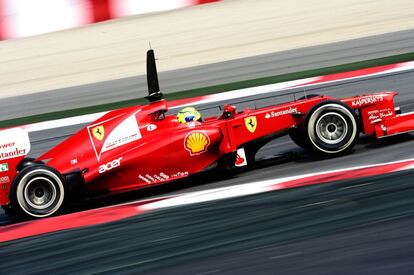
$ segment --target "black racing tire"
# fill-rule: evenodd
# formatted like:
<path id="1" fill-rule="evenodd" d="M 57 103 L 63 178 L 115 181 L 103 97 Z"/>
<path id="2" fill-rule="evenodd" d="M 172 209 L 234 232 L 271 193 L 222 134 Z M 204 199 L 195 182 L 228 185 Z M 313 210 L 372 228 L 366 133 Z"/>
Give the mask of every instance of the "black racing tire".
<path id="1" fill-rule="evenodd" d="M 310 95 L 305 95 L 299 98 L 298 99 L 298 100 L 309 99 L 320 96 L 320 94 L 308 94 Z"/>
<path id="2" fill-rule="evenodd" d="M 308 139 L 307 140 L 306 135 L 304 132 L 303 127 L 298 127 L 300 128 L 295 128 L 290 130 L 289 135 L 291 139 L 295 144 L 304 149 L 310 149 L 311 147 L 311 146 Z"/>
<path id="3" fill-rule="evenodd" d="M 15 216 L 15 214 L 12 208 L 8 205 L 9 206 L 2 206 L 2 209 L 7 216 L 11 217 Z"/>
<path id="4" fill-rule="evenodd" d="M 289 135 L 293 142 L 300 147 L 308 150 L 312 147 L 311 146 L 308 139 L 306 138 L 306 134 L 303 125 L 298 125 L 298 127 L 290 130 Z M 309 99 L 321 96 L 318 94 L 309 94 L 298 98 L 298 100 Z"/>
<path id="5" fill-rule="evenodd" d="M 305 118 L 304 125 L 305 129 L 306 139 L 312 150 L 323 155 L 330 156 L 334 156 L 344 154 L 350 152 L 358 140 L 360 131 L 359 120 L 354 110 L 347 105 L 339 101 L 333 100 L 326 100 L 317 104 L 310 110 Z"/>
<path id="6" fill-rule="evenodd" d="M 66 188 L 65 187 L 65 180 L 59 172 L 52 168 L 42 164 L 37 164 L 25 168 L 19 173 L 17 175 L 13 182 L 10 193 L 10 199 L 11 207 L 19 217 L 26 219 L 32 219 L 49 217 L 61 211 L 65 203 Z"/>
<path id="7" fill-rule="evenodd" d="M 33 165 L 42 164 L 44 163 L 40 161 L 35 161 L 35 158 L 23 158 L 19 163 L 16 168 L 16 171 L 19 172 L 28 167 Z"/>

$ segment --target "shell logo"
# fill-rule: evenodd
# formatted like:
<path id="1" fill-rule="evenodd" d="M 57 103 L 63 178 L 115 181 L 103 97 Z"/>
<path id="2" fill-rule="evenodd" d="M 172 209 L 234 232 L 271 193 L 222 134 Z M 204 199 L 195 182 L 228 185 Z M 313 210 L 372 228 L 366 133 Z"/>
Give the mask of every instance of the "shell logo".
<path id="1" fill-rule="evenodd" d="M 198 155 L 199 155 L 207 151 L 208 146 L 210 143 L 210 139 L 205 133 L 197 131 L 193 131 L 193 132 L 188 133 L 185 139 L 184 140 L 184 146 L 187 151 L 189 151 L 191 156 Z"/>

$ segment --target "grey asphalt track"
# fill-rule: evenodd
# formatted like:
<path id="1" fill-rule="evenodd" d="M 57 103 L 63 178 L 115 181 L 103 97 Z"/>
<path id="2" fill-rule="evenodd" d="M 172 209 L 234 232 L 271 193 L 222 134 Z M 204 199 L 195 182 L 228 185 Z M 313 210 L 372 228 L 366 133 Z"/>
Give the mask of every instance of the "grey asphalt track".
<path id="1" fill-rule="evenodd" d="M 238 81 L 326 67 L 400 54 L 414 52 L 414 30 L 407 30 L 393 33 L 300 49 L 296 49 L 278 53 L 264 55 L 173 71 L 161 72 L 159 76 L 161 89 L 166 93 L 179 91 Z M 33 95 L 5 98 L 0 101 L 0 116 L 2 120 L 48 112 L 64 110 L 143 97 L 147 92 L 145 75 L 82 86 L 49 91 Z"/>
<path id="2" fill-rule="evenodd" d="M 412 274 L 414 267 L 413 227 L 414 223 L 414 185 L 412 181 L 414 171 L 406 172 L 354 181 L 345 181 L 281 191 L 162 210 L 134 217 L 110 224 L 56 233 L 0 244 L 1 272 L 7 274 L 218 274 Z"/>
<path id="3" fill-rule="evenodd" d="M 362 180 L 352 183 L 336 183 L 197 205 L 154 212 L 110 224 L 35 237 L 0 244 L 0 270 L 10 273 L 26 274 L 50 272 L 54 274 L 73 273 L 93 273 L 97 272 L 134 274 L 151 272 L 165 274 L 250 274 L 255 271 L 261 274 L 289 273 L 300 274 L 387 274 L 392 271 L 401 274 L 409 274 L 414 270 L 412 249 L 413 201 L 413 173 L 409 172 L 396 175 Z M 163 195 L 215 188 L 261 180 L 312 172 L 414 158 L 414 133 L 374 142 L 367 138 L 362 138 L 352 154 L 333 159 L 319 159 L 300 149 L 285 137 L 268 144 L 258 155 L 259 162 L 257 167 L 225 179 L 199 179 L 192 182 L 176 183 L 160 190 L 137 192 L 125 197 L 104 201 L 103 205 Z M 413 84 L 414 71 L 391 75 L 316 87 L 307 93 L 325 93 L 338 96 L 382 90 L 398 90 L 401 94 L 396 103 L 405 111 L 414 111 Z M 34 141 L 32 155 L 36 155 L 72 133 L 80 126 L 34 133 L 31 137 Z M 275 103 L 293 97 L 288 94 L 271 103 L 269 99 L 253 101 L 258 105 Z M 0 220 L 4 224 L 11 222 L 3 215 Z M 208 109 L 203 112 L 212 114 L 214 109 Z M 94 206 L 103 206 L 101 201 Z M 292 90 L 283 93 L 299 92 Z"/>
<path id="4" fill-rule="evenodd" d="M 0 244 L 0 273 L 37 273 L 41 272 L 64 273 L 122 272 L 134 274 L 151 271 L 180 274 L 244 274 L 250 274 L 255 270 L 265 274 L 282 273 L 305 273 L 328 274 L 335 273 L 386 274 L 388 270 L 400 273 L 410 273 L 413 254 L 409 247 L 413 220 L 411 216 L 413 184 L 412 173 L 361 182 L 363 187 L 350 188 L 346 183 L 335 183 L 330 185 L 292 190 L 184 208 L 161 211 L 111 224 L 36 237 Z M 165 192 L 147 195 L 171 194 L 214 188 L 260 180 L 305 173 L 392 161 L 414 157 L 414 133 L 374 142 L 363 137 L 352 154 L 333 159 L 320 159 L 309 154 L 296 146 L 286 136 L 269 144 L 258 153 L 259 163 L 256 169 L 243 172 L 228 179 L 187 183 Z M 404 111 L 414 111 L 414 71 L 380 77 L 323 85 L 307 90 L 307 94 L 316 93 L 327 94 L 340 97 L 367 92 L 395 90 L 401 93 L 396 102 Z M 31 154 L 35 156 L 76 131 L 80 125 L 30 134 L 34 142 Z M 238 105 L 239 109 L 246 105 L 266 105 L 293 99 L 292 92 L 304 92 L 299 90 L 291 90 L 282 93 L 287 94 L 276 99 L 260 99 L 254 96 L 255 101 Z M 206 116 L 216 114 L 218 110 L 214 108 L 202 111 Z M 357 225 L 366 227 L 336 233 L 340 229 L 352 228 Z M 0 215 L 0 223 L 9 223 L 5 215 Z M 402 247 L 406 253 L 389 252 Z M 143 195 L 135 194 L 131 199 L 140 199 Z M 324 59 L 320 54 L 312 63 L 317 64 L 317 58 Z M 283 230 L 280 240 L 275 237 Z M 379 256 L 381 265 L 376 264 Z M 104 84 L 97 84 L 96 90 Z M 264 258 L 271 260 L 263 263 Z"/>

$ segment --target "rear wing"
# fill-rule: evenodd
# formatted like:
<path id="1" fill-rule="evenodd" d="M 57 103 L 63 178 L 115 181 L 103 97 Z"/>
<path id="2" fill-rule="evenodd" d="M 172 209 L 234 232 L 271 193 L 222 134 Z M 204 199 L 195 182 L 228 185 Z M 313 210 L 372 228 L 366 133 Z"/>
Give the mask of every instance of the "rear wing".
<path id="1" fill-rule="evenodd" d="M 6 205 L 9 201 L 8 195 L 10 191 L 10 187 L 13 180 L 16 174 L 16 168 L 18 164 L 29 152 L 31 148 L 28 132 L 23 129 L 18 127 L 0 131 L 0 205 Z"/>

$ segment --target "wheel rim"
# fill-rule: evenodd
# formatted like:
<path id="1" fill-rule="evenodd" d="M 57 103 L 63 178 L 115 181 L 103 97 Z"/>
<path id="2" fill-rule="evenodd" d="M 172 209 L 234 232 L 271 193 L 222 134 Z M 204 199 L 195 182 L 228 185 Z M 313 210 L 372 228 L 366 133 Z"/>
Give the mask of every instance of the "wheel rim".
<path id="1" fill-rule="evenodd" d="M 311 144 L 317 151 L 329 154 L 337 154 L 349 148 L 355 141 L 359 132 L 356 119 L 350 111 L 346 107 L 336 103 L 330 103 L 321 106 L 315 110 L 313 112 L 308 122 L 307 133 Z M 328 117 L 334 115 L 335 115 L 337 119 L 346 125 L 346 129 L 339 129 L 340 131 L 335 134 L 333 139 L 330 138 L 329 134 L 324 136 L 318 128 L 325 129 L 331 128 L 331 131 L 334 132 L 338 130 L 338 125 L 342 127 L 341 122 L 337 123 L 336 130 L 327 125 L 331 122 L 329 118 L 323 119 L 324 116 Z M 328 123 L 323 127 L 318 127 L 322 120 Z"/>
<path id="2" fill-rule="evenodd" d="M 316 125 L 316 133 L 319 139 L 328 144 L 338 144 L 344 140 L 348 132 L 348 125 L 344 117 L 337 113 L 330 112 L 323 115 L 317 120 Z"/>
<path id="3" fill-rule="evenodd" d="M 28 205 L 33 208 L 41 210 L 50 207 L 54 202 L 56 198 L 57 194 L 57 190 L 52 181 L 44 177 L 37 177 L 30 180 L 25 187 L 24 194 L 24 198 Z"/>
<path id="4" fill-rule="evenodd" d="M 60 209 L 64 199 L 64 188 L 63 183 L 59 176 L 47 169 L 38 169 L 29 172 L 22 177 L 19 182 L 16 191 L 17 202 L 22 210 L 32 217 L 38 217 L 38 218 L 50 216 Z"/>

